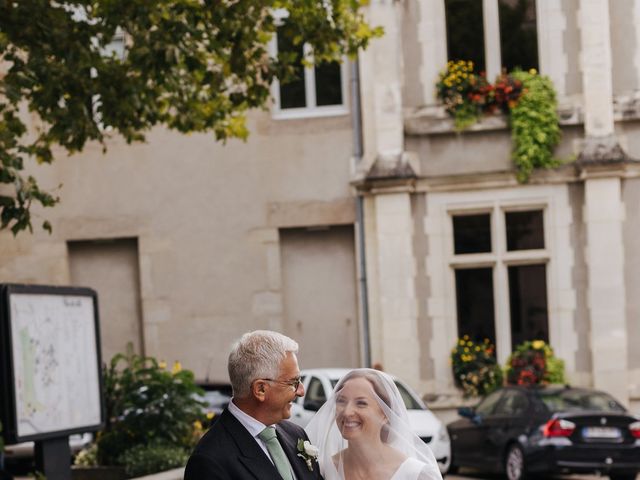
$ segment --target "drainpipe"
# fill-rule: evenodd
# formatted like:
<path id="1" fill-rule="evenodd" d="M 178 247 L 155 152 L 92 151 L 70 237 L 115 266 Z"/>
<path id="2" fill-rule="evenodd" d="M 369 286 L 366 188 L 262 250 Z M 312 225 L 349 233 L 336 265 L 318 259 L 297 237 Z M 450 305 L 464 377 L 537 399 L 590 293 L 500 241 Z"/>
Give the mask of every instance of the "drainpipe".
<path id="1" fill-rule="evenodd" d="M 358 249 L 360 304 L 362 320 L 363 358 L 365 367 L 371 367 L 371 355 L 368 298 L 367 277 L 366 272 L 365 249 L 363 195 L 356 193 L 356 225 L 357 233 Z M 359 64 L 358 55 L 354 60 L 350 62 L 351 72 L 350 78 L 351 84 L 352 123 L 353 137 L 353 153 L 356 169 L 362 159 L 363 155 L 363 136 L 360 85 Z"/>

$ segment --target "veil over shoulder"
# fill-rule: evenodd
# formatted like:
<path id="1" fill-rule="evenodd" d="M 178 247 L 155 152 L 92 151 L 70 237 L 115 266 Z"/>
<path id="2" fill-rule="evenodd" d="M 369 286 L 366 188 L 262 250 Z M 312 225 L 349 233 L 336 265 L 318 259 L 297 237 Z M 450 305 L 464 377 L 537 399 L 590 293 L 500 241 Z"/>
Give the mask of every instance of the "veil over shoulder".
<path id="1" fill-rule="evenodd" d="M 438 465 L 429 447 L 412 431 L 404 402 L 392 378 L 386 373 L 371 369 L 355 369 L 344 376 L 336 386 L 332 395 L 320 409 L 305 429 L 312 443 L 319 448 L 318 460 L 321 472 L 326 480 L 349 480 L 344 473 L 344 459 L 350 443 L 344 438 L 336 422 L 337 404 L 340 400 L 340 393 L 347 381 L 359 377 L 367 379 L 372 386 L 371 391 L 373 397 L 386 417 L 381 431 L 382 442 L 398 452 L 397 457 L 403 459 L 395 472 L 385 480 L 442 480 Z"/>

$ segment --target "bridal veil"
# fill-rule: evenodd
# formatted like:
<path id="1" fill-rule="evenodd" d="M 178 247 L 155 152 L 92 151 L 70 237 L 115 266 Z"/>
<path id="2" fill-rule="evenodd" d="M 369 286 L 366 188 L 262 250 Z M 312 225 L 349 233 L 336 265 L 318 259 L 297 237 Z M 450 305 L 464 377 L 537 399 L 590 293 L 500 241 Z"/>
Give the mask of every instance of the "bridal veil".
<path id="1" fill-rule="evenodd" d="M 306 428 L 310 441 L 319 448 L 318 462 L 325 480 L 346 480 L 344 473 L 343 455 L 348 447 L 348 441 L 343 438 L 336 422 L 336 400 L 340 398 L 340 392 L 346 382 L 354 378 L 366 378 L 371 385 L 371 393 L 386 417 L 381 428 L 381 437 L 383 442 L 402 454 L 407 459 L 388 480 L 442 480 L 437 463 L 429 447 L 413 432 L 409 423 L 408 413 L 399 391 L 391 377 L 383 372 L 371 369 L 355 369 L 344 376 L 336 386 L 332 395 L 316 414 Z"/>

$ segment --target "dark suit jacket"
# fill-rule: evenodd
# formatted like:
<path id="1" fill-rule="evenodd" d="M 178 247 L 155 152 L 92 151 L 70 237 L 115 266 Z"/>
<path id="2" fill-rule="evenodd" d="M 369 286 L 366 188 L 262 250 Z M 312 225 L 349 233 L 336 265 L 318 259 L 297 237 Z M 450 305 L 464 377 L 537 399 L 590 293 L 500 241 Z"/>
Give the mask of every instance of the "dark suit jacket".
<path id="1" fill-rule="evenodd" d="M 248 431 L 244 427 L 231 413 L 225 410 L 201 439 L 195 448 L 187 464 L 184 480 L 282 480 L 276 468 Z M 313 462 L 313 471 L 309 470 L 304 460 L 298 456 L 297 443 L 299 438 L 308 439 L 302 428 L 288 421 L 283 421 L 276 425 L 277 437 L 291 465 L 297 480 L 322 480 L 317 463 Z"/>

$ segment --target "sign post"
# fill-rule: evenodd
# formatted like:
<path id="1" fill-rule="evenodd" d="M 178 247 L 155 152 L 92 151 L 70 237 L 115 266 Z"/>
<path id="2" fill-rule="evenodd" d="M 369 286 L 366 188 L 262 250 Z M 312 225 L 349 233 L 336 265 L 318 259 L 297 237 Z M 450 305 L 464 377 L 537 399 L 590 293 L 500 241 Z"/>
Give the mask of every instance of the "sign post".
<path id="1" fill-rule="evenodd" d="M 69 435 L 98 430 L 104 426 L 104 406 L 102 396 L 102 385 L 97 295 L 95 291 L 85 288 L 3 284 L 0 288 L 0 397 L 0 418 L 3 424 L 5 438 L 10 442 L 35 441 L 36 468 L 48 478 L 66 480 L 71 478 Z"/>

